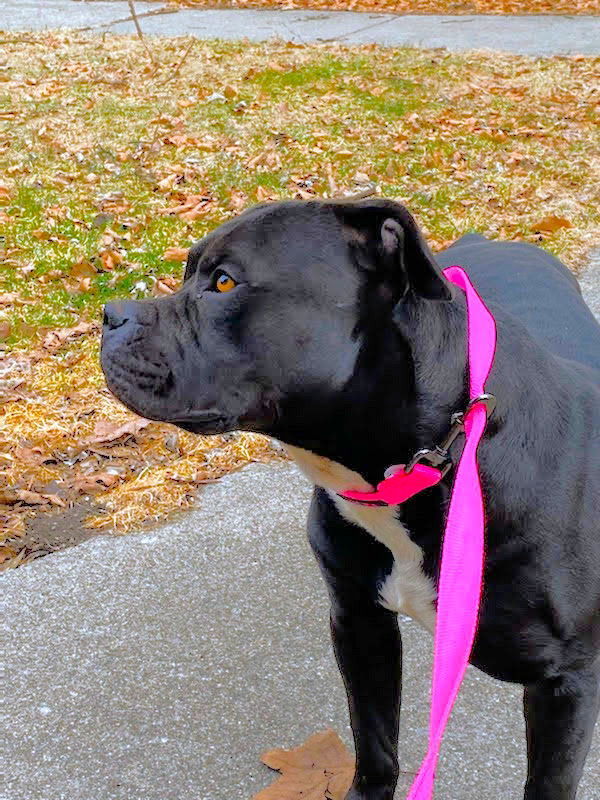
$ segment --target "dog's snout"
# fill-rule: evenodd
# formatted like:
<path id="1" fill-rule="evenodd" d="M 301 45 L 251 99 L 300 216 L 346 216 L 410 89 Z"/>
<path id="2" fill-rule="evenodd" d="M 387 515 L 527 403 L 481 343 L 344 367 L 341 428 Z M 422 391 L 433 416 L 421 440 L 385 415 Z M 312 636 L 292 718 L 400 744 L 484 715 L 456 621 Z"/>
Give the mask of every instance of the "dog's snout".
<path id="1" fill-rule="evenodd" d="M 132 301 L 116 301 L 107 303 L 104 310 L 104 325 L 109 330 L 113 330 L 121 327 L 130 321 L 135 321 L 136 317 L 136 304 Z"/>

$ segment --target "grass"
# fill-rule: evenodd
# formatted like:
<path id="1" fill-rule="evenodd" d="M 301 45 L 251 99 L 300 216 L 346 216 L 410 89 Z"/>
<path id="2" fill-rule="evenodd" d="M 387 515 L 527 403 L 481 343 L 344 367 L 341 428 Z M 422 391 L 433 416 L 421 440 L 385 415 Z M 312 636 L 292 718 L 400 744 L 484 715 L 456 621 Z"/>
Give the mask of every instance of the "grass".
<path id="1" fill-rule="evenodd" d="M 6 36 L 0 72 L 0 330 L 4 352 L 0 372 L 5 401 L 0 412 L 0 523 L 4 526 L 4 556 L 9 564 L 24 557 L 18 542 L 30 516 L 61 505 L 47 500 L 36 505 L 15 499 L 15 490 L 57 495 L 66 505 L 91 492 L 98 506 L 87 520 L 92 527 L 124 530 L 193 502 L 195 487 L 249 461 L 276 455 L 264 440 L 248 435 L 202 440 L 157 424 L 93 449 L 87 445 L 101 421 L 132 419 L 106 392 L 98 364 L 97 319 L 109 298 L 170 292 L 182 274 L 182 263 L 168 260 L 168 247 L 184 248 L 256 200 L 350 194 L 373 183 L 381 194 L 402 200 L 416 214 L 435 250 L 473 229 L 491 236 L 532 241 L 553 251 L 576 271 L 600 236 L 597 80 L 600 62 L 590 58 L 531 59 L 497 54 L 452 55 L 443 51 L 334 46 L 200 42 L 183 39 L 148 40 L 158 65 L 153 65 L 139 42 L 131 37 L 88 37 L 72 33 Z M 73 327 L 83 319 L 94 323 L 80 336 L 75 330 L 58 346 L 46 338 L 53 330 Z M 91 489 L 84 478 L 109 471 L 116 477 Z"/>

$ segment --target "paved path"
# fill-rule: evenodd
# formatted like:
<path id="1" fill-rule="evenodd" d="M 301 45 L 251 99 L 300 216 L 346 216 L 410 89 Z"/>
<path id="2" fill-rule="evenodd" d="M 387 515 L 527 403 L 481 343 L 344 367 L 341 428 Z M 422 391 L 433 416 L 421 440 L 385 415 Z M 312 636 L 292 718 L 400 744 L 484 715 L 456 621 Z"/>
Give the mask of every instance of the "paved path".
<path id="1" fill-rule="evenodd" d="M 488 48 L 535 56 L 576 53 L 591 55 L 600 54 L 600 17 L 566 16 L 474 16 L 400 15 L 292 10 L 182 9 L 176 13 L 163 14 L 142 18 L 145 33 L 160 35 L 193 35 L 203 39 L 217 38 L 234 39 L 248 38 L 257 41 L 278 37 L 297 42 L 337 41 L 349 44 L 377 43 L 394 46 L 446 47 L 451 50 Z M 0 0 L 0 28 L 16 30 L 94 26 L 96 31 L 104 31 L 111 21 L 129 16 L 128 3 L 122 2 L 55 0 Z M 121 33 L 134 33 L 133 23 L 127 22 L 110 25 L 110 30 Z M 159 9 L 156 3 L 135 2 L 139 14 Z"/>
<path id="2" fill-rule="evenodd" d="M 198 508 L 149 533 L 97 538 L 0 577 L 0 634 L 8 661 L 0 701 L 7 719 L 5 743 L 1 747 L 8 776 L 0 786 L 0 800 L 245 800 L 271 780 L 271 773 L 258 762 L 259 753 L 273 746 L 292 746 L 326 725 L 334 727 L 350 742 L 343 692 L 329 644 L 326 594 L 303 533 L 310 488 L 292 465 L 254 466 L 205 488 Z M 519 690 L 470 669 L 443 751 L 438 792 L 439 800 L 475 800 L 482 797 L 519 799 L 526 765 Z M 424 748 L 431 645 L 429 636 L 408 621 L 402 623 L 405 645 L 405 699 L 402 723 L 402 769 L 415 771 Z M 578 800 L 597 799 L 600 782 L 600 734 L 598 730 Z M 583 283 L 587 298 L 600 319 L 600 250 Z"/>

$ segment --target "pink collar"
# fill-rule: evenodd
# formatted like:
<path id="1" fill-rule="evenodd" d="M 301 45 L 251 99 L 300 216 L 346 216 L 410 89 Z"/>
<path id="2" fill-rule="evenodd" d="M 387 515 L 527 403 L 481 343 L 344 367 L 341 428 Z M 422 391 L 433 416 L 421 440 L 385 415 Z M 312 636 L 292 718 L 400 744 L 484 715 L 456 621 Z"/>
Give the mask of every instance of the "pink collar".
<path id="1" fill-rule="evenodd" d="M 342 498 L 358 504 L 369 506 L 380 506 L 399 505 L 422 491 L 439 483 L 451 469 L 453 464 L 449 449 L 458 436 L 465 432 L 465 420 L 475 406 L 482 404 L 486 409 L 487 417 L 491 416 L 495 408 L 496 400 L 492 394 L 482 393 L 471 400 L 464 412 L 457 412 L 452 415 L 450 431 L 442 443 L 433 447 L 419 450 L 406 465 L 402 464 L 389 467 L 385 472 L 384 480 L 379 483 L 375 491 L 363 492 L 350 490 L 338 493 Z"/>
<path id="2" fill-rule="evenodd" d="M 477 448 L 485 430 L 488 416 L 495 406 L 495 399 L 485 392 L 485 385 L 493 364 L 496 344 L 496 328 L 494 318 L 473 286 L 466 272 L 458 265 L 443 270 L 445 277 L 465 292 L 467 305 L 467 340 L 470 402 L 464 414 L 454 415 L 450 434 L 440 446 L 418 452 L 409 464 L 388 468 L 385 479 L 374 492 L 341 492 L 341 497 L 368 505 L 395 505 L 440 482 L 452 464 L 447 450 L 456 437 L 464 431 L 465 445 L 457 466 L 443 539 L 439 578 L 428 751 L 406 800 L 430 800 L 433 794 L 436 764 L 444 731 L 468 664 L 476 633 L 483 579 L 485 511 L 477 462 Z"/>

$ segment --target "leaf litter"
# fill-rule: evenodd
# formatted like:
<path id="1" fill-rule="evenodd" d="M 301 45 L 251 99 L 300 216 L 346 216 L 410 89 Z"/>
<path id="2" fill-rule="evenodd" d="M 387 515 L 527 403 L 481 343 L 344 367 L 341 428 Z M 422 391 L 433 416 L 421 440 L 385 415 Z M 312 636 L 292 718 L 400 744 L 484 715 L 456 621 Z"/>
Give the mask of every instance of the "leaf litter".
<path id="1" fill-rule="evenodd" d="M 167 0 L 170 6 L 217 8 L 221 7 L 303 9 L 374 12 L 404 14 L 535 14 L 563 14 L 567 15 L 584 14 L 598 14 L 597 0 Z"/>
<path id="2" fill-rule="evenodd" d="M 57 513 L 89 496 L 91 504 L 86 523 L 91 529 L 125 531 L 193 504 L 198 487 L 248 463 L 283 457 L 278 449 L 264 438 L 243 432 L 206 439 L 135 418 L 108 393 L 98 363 L 101 307 L 111 297 L 167 296 L 178 289 L 188 248 L 194 241 L 256 201 L 380 193 L 408 204 L 436 250 L 472 229 L 490 236 L 535 242 L 553 251 L 577 271 L 599 235 L 598 58 L 535 59 L 497 54 L 451 54 L 441 50 L 391 49 L 365 46 L 228 43 L 190 42 L 189 38 L 152 40 L 153 61 L 134 37 L 94 37 L 50 32 L 7 41 L 1 58 L 0 129 L 0 490 L 0 557 L 7 566 L 22 563 L 32 555 L 18 545 L 29 521 L 37 514 Z"/>

